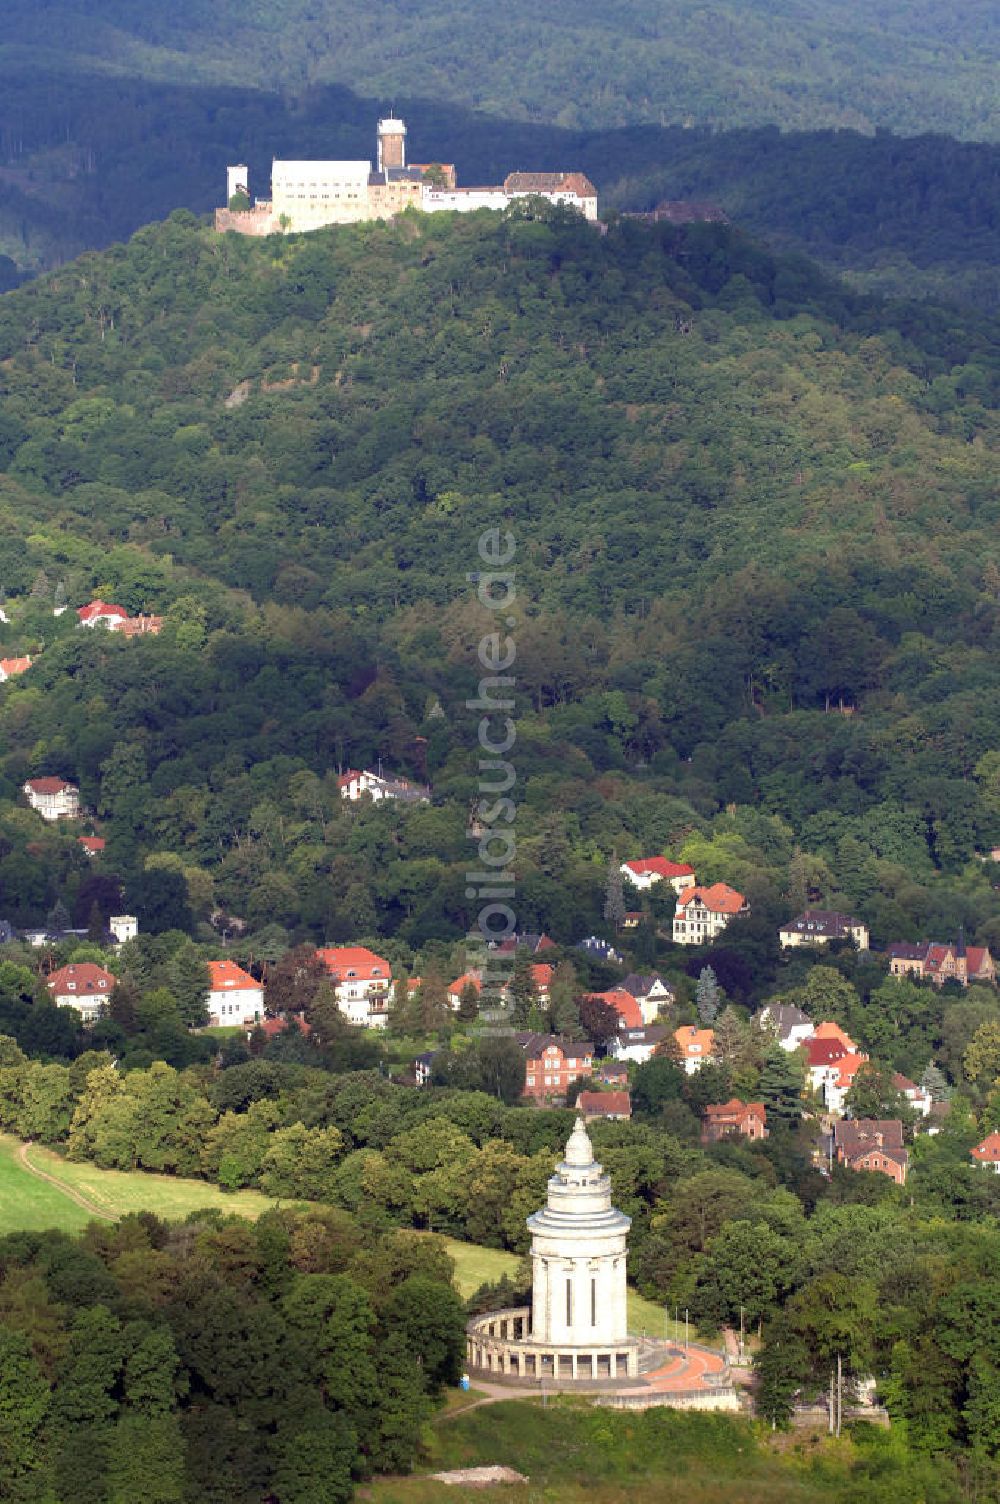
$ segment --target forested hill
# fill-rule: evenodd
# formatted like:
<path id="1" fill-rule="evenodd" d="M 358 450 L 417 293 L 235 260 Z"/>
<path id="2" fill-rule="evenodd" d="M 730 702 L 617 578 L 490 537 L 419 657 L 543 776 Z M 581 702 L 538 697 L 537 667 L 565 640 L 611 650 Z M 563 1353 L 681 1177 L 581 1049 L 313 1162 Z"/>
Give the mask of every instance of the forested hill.
<path id="1" fill-rule="evenodd" d="M 340 82 L 391 98 L 413 90 L 508 117 L 587 127 L 646 122 L 779 125 L 798 130 L 826 126 L 871 130 L 880 125 L 912 133 L 926 128 L 964 137 L 996 139 L 996 23 L 992 0 L 969 0 L 951 9 L 927 0 L 720 0 L 708 9 L 693 0 L 609 0 L 598 8 L 584 0 L 568 0 L 547 9 L 519 0 L 498 8 L 446 0 L 388 0 L 367 9 L 341 0 L 274 0 L 250 7 L 238 0 L 179 0 L 167 7 L 139 6 L 119 0 L 8 0 L 3 20 L 6 58 L 29 62 L 36 72 L 63 66 L 158 80 L 240 83 L 296 95 L 315 83 Z"/>
<path id="2" fill-rule="evenodd" d="M 314 87 L 290 99 L 273 90 L 90 73 L 66 65 L 50 71 L 0 56 L 0 252 L 31 273 L 124 238 L 180 206 L 204 213 L 220 202 L 226 162 L 248 162 L 254 191 L 266 196 L 273 157 L 369 159 L 375 121 L 390 101 L 409 123 L 411 152 L 423 160 L 455 161 L 463 183 L 500 181 L 512 167 L 556 170 L 571 165 L 587 172 L 599 188 L 603 210 L 646 210 L 660 199 L 709 199 L 749 232 L 780 248 L 802 250 L 859 283 L 898 295 L 971 303 L 995 312 L 1000 308 L 1000 145 L 836 130 L 789 134 L 772 127 L 724 131 L 656 125 L 596 130 L 506 119 L 422 94 L 417 78 L 387 98 L 354 93 L 341 87 Z M 0 260 L 0 290 L 17 281 L 13 269 Z"/>
<path id="3" fill-rule="evenodd" d="M 891 309 L 849 295 L 805 262 L 772 257 L 727 227 L 613 226 L 604 237 L 568 214 L 432 217 L 263 242 L 213 235 L 184 213 L 0 301 L 0 583 L 7 594 L 0 652 L 35 654 L 32 670 L 0 691 L 0 793 L 13 801 L 25 776 L 55 772 L 78 781 L 109 839 L 108 861 L 146 921 L 156 926 L 148 869 L 179 866 L 197 913 L 211 905 L 316 937 L 457 937 L 472 917 L 463 875 L 475 753 L 474 718 L 465 711 L 482 623 L 468 583 L 483 528 L 508 526 L 517 536 L 519 775 L 532 815 L 520 852 L 522 924 L 569 939 L 600 922 L 601 872 L 610 852 L 742 830 L 727 859 L 699 858 L 699 871 L 781 890 L 794 844 L 831 863 L 847 839 L 863 895 L 845 868 L 817 866 L 816 892 L 863 904 L 878 939 L 921 934 L 933 923 L 991 934 L 992 891 L 981 876 L 957 878 L 982 844 L 998 838 L 998 656 L 995 330 L 920 307 Z M 0 912 L 26 923 L 78 894 L 85 862 L 71 833 L 38 838 L 35 816 L 11 814 L 0 848 Z M 378 758 L 434 782 L 435 806 L 343 823 L 324 775 Z M 73 611 L 52 617 L 54 590 L 76 605 L 93 595 L 167 616 L 162 638 L 130 642 L 76 629 Z"/>

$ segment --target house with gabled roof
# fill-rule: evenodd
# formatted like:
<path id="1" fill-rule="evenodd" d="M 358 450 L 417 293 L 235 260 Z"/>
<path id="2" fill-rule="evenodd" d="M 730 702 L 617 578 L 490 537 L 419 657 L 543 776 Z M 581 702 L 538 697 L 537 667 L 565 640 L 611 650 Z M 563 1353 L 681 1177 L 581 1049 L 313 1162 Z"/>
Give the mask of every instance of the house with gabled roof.
<path id="1" fill-rule="evenodd" d="M 765 1004 L 754 1016 L 753 1021 L 760 1029 L 773 1035 L 776 1041 L 785 1051 L 790 1052 L 796 1049 L 815 1033 L 813 1021 L 797 1005 L 776 1003 Z"/>
<path id="2" fill-rule="evenodd" d="M 961 938 L 953 945 L 925 941 L 917 943 L 895 942 L 887 947 L 891 974 L 931 980 L 939 986 L 948 981 L 955 981 L 964 986 L 972 982 L 996 984 L 996 964 L 987 946 L 967 946 Z"/>
<path id="3" fill-rule="evenodd" d="M 614 988 L 601 992 L 591 993 L 587 995 L 614 1009 L 625 1028 L 641 1028 L 645 1023 L 639 1003 L 634 996 L 623 988 Z"/>
<path id="4" fill-rule="evenodd" d="M 644 1027 L 632 1028 L 622 1027 L 609 1043 L 608 1047 L 611 1055 L 617 1061 L 644 1064 L 659 1050 L 663 1048 L 670 1036 L 668 1026 L 664 1024 L 653 1024 Z"/>
<path id="5" fill-rule="evenodd" d="M 905 1185 L 908 1165 L 908 1154 L 903 1145 L 903 1126 L 900 1120 L 847 1119 L 836 1122 L 833 1127 L 833 1141 L 837 1162 L 857 1171 L 881 1172 L 900 1185 Z"/>
<path id="6" fill-rule="evenodd" d="M 717 1142 L 728 1137 L 742 1136 L 754 1141 L 763 1140 L 768 1134 L 766 1123 L 766 1110 L 763 1103 L 755 1102 L 747 1103 L 733 1096 L 727 1103 L 707 1105 L 703 1115 L 700 1135 L 702 1144 Z"/>
<path id="7" fill-rule="evenodd" d="M 975 1162 L 987 1168 L 992 1169 L 994 1173 L 1000 1174 L 1000 1132 L 994 1130 L 982 1141 L 971 1149 L 970 1154 Z"/>
<path id="8" fill-rule="evenodd" d="M 613 1090 L 609 1091 L 584 1091 L 579 1093 L 576 1103 L 577 1110 L 588 1123 L 597 1119 L 605 1119 L 613 1121 L 627 1121 L 631 1119 L 632 1113 L 631 1098 L 628 1090 Z"/>
<path id="9" fill-rule="evenodd" d="M 104 838 L 93 835 L 81 835 L 77 837 L 78 843 L 83 849 L 87 856 L 92 858 L 100 855 L 105 850 L 106 842 Z"/>
<path id="10" fill-rule="evenodd" d="M 77 609 L 78 625 L 91 628 L 102 626 L 112 629 L 128 619 L 128 612 L 119 605 L 105 602 L 99 599 L 94 599 L 85 606 Z"/>
<path id="11" fill-rule="evenodd" d="M 364 947 L 355 946 L 323 947 L 317 952 L 333 982 L 334 993 L 340 1010 L 352 1023 L 373 1028 L 386 1028 L 392 981 L 391 965 L 388 961 Z"/>
<path id="12" fill-rule="evenodd" d="M 76 818 L 80 811 L 80 800 L 79 789 L 62 778 L 46 776 L 27 780 L 22 788 L 30 806 L 46 820 L 54 821 L 64 818 Z"/>
<path id="13" fill-rule="evenodd" d="M 687 888 L 695 886 L 695 870 L 688 864 L 675 862 L 661 856 L 648 857 L 622 862 L 620 868 L 623 875 L 633 886 L 641 891 L 646 891 L 659 882 L 666 882 L 678 894 Z"/>
<path id="14" fill-rule="evenodd" d="M 744 895 L 724 883 L 720 882 L 707 886 L 688 887 L 678 896 L 673 921 L 673 939 L 676 944 L 707 945 L 735 919 L 749 913 L 749 905 Z"/>
<path id="15" fill-rule="evenodd" d="M 208 961 L 209 987 L 207 998 L 208 1024 L 212 1027 L 251 1027 L 262 1022 L 264 1013 L 264 991 L 262 983 L 231 960 Z"/>
<path id="16" fill-rule="evenodd" d="M 783 949 L 794 948 L 804 945 L 823 948 L 836 940 L 851 940 L 859 951 L 869 949 L 869 931 L 866 925 L 855 917 L 836 911 L 808 909 L 779 928 L 779 943 Z"/>
<path id="17" fill-rule="evenodd" d="M 342 798 L 355 802 L 366 795 L 376 802 L 387 800 L 405 803 L 427 803 L 430 799 L 430 791 L 428 787 L 401 777 L 365 770 L 350 769 L 337 777 L 337 784 Z"/>
<path id="18" fill-rule="evenodd" d="M 692 1075 L 713 1057 L 714 1045 L 714 1032 L 711 1028 L 701 1029 L 693 1025 L 685 1025 L 675 1030 L 673 1035 L 677 1048 L 680 1062 L 686 1074 Z"/>
<path id="19" fill-rule="evenodd" d="M 29 655 L 24 657 L 0 658 L 0 684 L 24 673 L 31 667 L 32 661 Z"/>
<path id="20" fill-rule="evenodd" d="M 83 1025 L 90 1026 L 105 1013 L 117 979 L 102 967 L 92 963 L 73 963 L 62 967 L 50 974 L 46 981 L 47 988 L 57 1007 L 73 1007 L 80 1013 Z"/>
<path id="21" fill-rule="evenodd" d="M 621 988 L 632 995 L 638 1004 L 642 1015 L 642 1023 L 647 1024 L 655 1022 L 661 1011 L 672 1005 L 675 1000 L 674 989 L 657 974 L 646 975 L 631 973 L 622 981 Z"/>
<path id="22" fill-rule="evenodd" d="M 482 978 L 478 972 L 472 971 L 463 974 L 454 980 L 447 988 L 447 997 L 449 1006 L 453 1012 L 458 1012 L 461 1006 L 462 995 L 466 987 L 472 987 L 478 997 L 481 993 L 482 987 Z"/>
<path id="23" fill-rule="evenodd" d="M 590 1041 L 572 1041 L 564 1037 L 541 1033 L 523 1032 L 515 1035 L 525 1055 L 525 1084 L 521 1095 L 541 1103 L 564 1098 L 568 1087 L 577 1080 L 590 1075 L 593 1068 L 594 1046 Z"/>

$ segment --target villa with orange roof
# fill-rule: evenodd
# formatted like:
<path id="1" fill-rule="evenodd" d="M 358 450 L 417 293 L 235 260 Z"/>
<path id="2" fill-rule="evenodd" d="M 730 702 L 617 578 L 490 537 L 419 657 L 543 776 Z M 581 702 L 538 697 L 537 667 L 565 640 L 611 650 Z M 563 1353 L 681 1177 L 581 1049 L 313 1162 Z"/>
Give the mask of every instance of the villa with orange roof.
<path id="1" fill-rule="evenodd" d="M 647 890 L 658 882 L 665 881 L 679 894 L 688 888 L 695 887 L 695 870 L 687 863 L 678 863 L 661 856 L 624 861 L 620 869 L 625 878 L 639 890 Z"/>
<path id="2" fill-rule="evenodd" d="M 685 1025 L 674 1031 L 673 1035 L 679 1055 L 679 1061 L 686 1074 L 692 1075 L 713 1057 L 714 1041 L 714 1031 L 710 1029 L 701 1029 L 695 1026 Z"/>
<path id="3" fill-rule="evenodd" d="M 31 667 L 32 661 L 29 656 L 10 658 L 0 658 L 0 684 L 12 678 L 24 673 Z"/>
<path id="4" fill-rule="evenodd" d="M 392 980 L 392 970 L 388 961 L 364 947 L 355 946 L 324 947 L 317 952 L 334 983 L 334 992 L 340 1011 L 354 1024 L 373 1028 L 385 1028 L 388 1021 L 388 1010 Z"/>
<path id="5" fill-rule="evenodd" d="M 1000 1132 L 993 1131 L 981 1142 L 972 1148 L 970 1152 L 972 1158 L 979 1164 L 1000 1174 Z"/>
<path id="6" fill-rule="evenodd" d="M 207 998 L 208 1024 L 213 1027 L 254 1025 L 262 1021 L 264 1010 L 264 990 L 262 984 L 232 961 L 228 960 L 208 962 L 210 983 Z"/>
<path id="7" fill-rule="evenodd" d="M 744 895 L 722 882 L 707 886 L 691 886 L 678 895 L 673 922 L 673 941 L 678 944 L 701 945 L 709 943 L 728 926 L 732 920 L 749 913 L 749 905 Z"/>
<path id="8" fill-rule="evenodd" d="M 77 787 L 58 777 L 42 777 L 29 780 L 22 787 L 30 806 L 46 820 L 53 821 L 63 818 L 74 818 L 79 815 L 80 805 L 79 791 Z"/>

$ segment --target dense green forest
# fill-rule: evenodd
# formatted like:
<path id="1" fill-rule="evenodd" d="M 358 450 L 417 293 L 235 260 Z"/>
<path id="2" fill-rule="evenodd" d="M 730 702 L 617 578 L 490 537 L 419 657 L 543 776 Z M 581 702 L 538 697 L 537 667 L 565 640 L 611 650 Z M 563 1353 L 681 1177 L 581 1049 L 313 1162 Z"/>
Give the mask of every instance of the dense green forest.
<path id="1" fill-rule="evenodd" d="M 304 939 L 397 935 L 407 945 L 461 937 L 477 910 L 465 891 L 467 810 L 476 793 L 474 693 L 482 615 L 467 581 L 484 527 L 510 525 L 517 539 L 518 794 L 532 813 L 520 847 L 520 923 L 568 943 L 599 925 L 608 857 L 685 848 L 705 877 L 746 884 L 762 906 L 821 898 L 859 906 L 879 943 L 935 931 L 997 941 L 990 868 L 974 858 L 1000 836 L 994 648 L 1000 589 L 995 539 L 996 331 L 988 322 L 853 296 L 804 261 L 772 256 L 728 227 L 652 228 L 623 222 L 602 237 L 569 214 L 406 217 L 402 223 L 261 243 L 214 236 L 186 215 L 7 296 L 0 306 L 3 405 L 0 582 L 9 599 L 0 647 L 39 655 L 30 672 L 2 689 L 0 787 L 10 801 L 29 775 L 55 772 L 77 781 L 109 840 L 105 860 L 150 928 L 187 927 L 215 907 Z M 74 909 L 88 865 L 73 836 L 8 805 L 0 866 L 4 911 L 16 922 L 41 921 L 58 898 Z M 331 775 L 378 759 L 433 782 L 433 805 L 346 809 Z M 166 616 L 162 637 L 133 642 L 77 629 L 73 613 L 51 614 L 57 589 L 75 605 L 95 594 Z"/>
<path id="2" fill-rule="evenodd" d="M 442 1244 L 403 1232 L 374 1233 L 343 1212 L 317 1209 L 307 1214 L 268 1212 L 255 1224 L 207 1213 L 172 1226 L 143 1213 L 110 1227 L 96 1223 L 78 1240 L 57 1232 L 16 1234 L 0 1240 L 0 1443 L 4 1499 L 20 1504 L 251 1504 L 266 1497 L 287 1504 L 341 1504 L 353 1496 L 355 1481 L 373 1473 L 408 1471 L 419 1451 L 421 1429 L 443 1384 L 456 1382 L 464 1357 L 464 1311 L 451 1285 L 452 1264 Z"/>
<path id="3" fill-rule="evenodd" d="M 865 286 L 905 295 L 964 301 L 995 311 L 1000 303 L 996 247 L 1000 213 L 1000 147 L 927 136 L 862 135 L 845 129 L 783 135 L 774 127 L 724 131 L 656 125 L 597 130 L 512 121 L 421 95 L 410 85 L 391 100 L 409 122 L 411 150 L 423 159 L 456 161 L 463 183 L 500 181 L 512 167 L 584 169 L 597 182 L 605 209 L 644 210 L 663 197 L 714 200 L 748 231 L 782 248 L 803 250 Z M 370 158 L 375 124 L 386 100 L 318 86 L 292 98 L 263 90 L 39 70 L 8 61 L 0 104 L 0 250 L 30 272 L 56 265 L 86 249 L 106 245 L 182 206 L 203 214 L 220 201 L 226 162 L 246 161 L 256 193 L 267 195 L 272 156 Z M 0 290 L 17 278 L 0 263 Z"/>
<path id="4" fill-rule="evenodd" d="M 497 115 L 579 126 L 686 122 L 728 125 L 774 123 L 791 128 L 887 126 L 909 132 L 930 128 L 958 136 L 997 138 L 995 18 L 989 0 L 972 0 L 948 14 L 930 0 L 843 0 L 835 8 L 816 0 L 766 0 L 701 7 L 693 0 L 612 0 L 598 9 L 577 0 L 545 13 L 519 0 L 489 14 L 445 0 L 384 4 L 367 12 L 340 1 L 277 0 L 250 8 L 235 1 L 183 0 L 161 13 L 116 0 L 62 0 L 41 10 L 29 0 L 12 0 L 5 12 L 4 54 L 38 68 L 62 64 L 153 79 L 252 84 L 297 96 L 311 84 L 339 82 L 391 97 L 411 89 L 416 78 L 427 95 L 481 108 Z"/>

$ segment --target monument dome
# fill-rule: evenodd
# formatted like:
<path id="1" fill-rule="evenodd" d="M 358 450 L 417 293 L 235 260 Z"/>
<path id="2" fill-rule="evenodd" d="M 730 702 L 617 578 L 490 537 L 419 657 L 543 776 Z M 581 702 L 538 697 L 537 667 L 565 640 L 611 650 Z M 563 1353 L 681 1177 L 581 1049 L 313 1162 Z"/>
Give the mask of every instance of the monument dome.
<path id="1" fill-rule="evenodd" d="M 632 1376 L 638 1372 L 638 1343 L 628 1337 L 626 1295 L 627 1236 L 631 1220 L 612 1205 L 610 1180 L 594 1157 L 593 1147 L 582 1118 L 578 1117 L 560 1162 L 548 1183 L 546 1205 L 526 1220 L 532 1236 L 532 1309 L 492 1313 L 469 1324 L 469 1365 L 524 1377 L 552 1376 L 564 1380 L 592 1380 Z"/>

